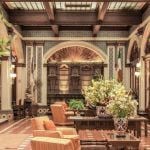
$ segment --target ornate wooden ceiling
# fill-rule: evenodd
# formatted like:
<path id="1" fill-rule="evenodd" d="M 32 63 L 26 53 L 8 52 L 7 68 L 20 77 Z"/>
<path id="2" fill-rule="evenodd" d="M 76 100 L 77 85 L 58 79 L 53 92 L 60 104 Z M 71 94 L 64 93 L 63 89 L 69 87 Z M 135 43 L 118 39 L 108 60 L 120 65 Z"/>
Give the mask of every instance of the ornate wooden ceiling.
<path id="1" fill-rule="evenodd" d="M 9 17 L 10 22 L 16 25 L 20 25 L 23 29 L 31 27 L 32 28 L 38 29 L 38 27 L 48 29 L 53 31 L 55 36 L 59 36 L 59 32 L 60 28 L 67 29 L 68 27 L 73 30 L 78 28 L 92 30 L 93 32 L 93 36 L 97 36 L 98 32 L 106 27 L 111 29 L 116 28 L 123 30 L 127 30 L 134 25 L 139 25 L 142 21 L 142 15 L 148 7 L 150 5 L 148 0 L 109 0 L 60 0 L 20 0 L 1 0 L 3 6 L 7 12 Z"/>

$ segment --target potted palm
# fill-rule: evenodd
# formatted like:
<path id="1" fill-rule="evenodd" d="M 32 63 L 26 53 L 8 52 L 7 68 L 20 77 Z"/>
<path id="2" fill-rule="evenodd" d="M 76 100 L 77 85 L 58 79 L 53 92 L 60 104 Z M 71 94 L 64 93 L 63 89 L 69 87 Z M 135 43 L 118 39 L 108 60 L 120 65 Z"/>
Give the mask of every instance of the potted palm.
<path id="1" fill-rule="evenodd" d="M 82 100 L 76 99 L 71 99 L 69 102 L 69 108 L 75 110 L 76 110 L 78 116 L 79 115 L 80 115 L 79 111 L 85 108 L 84 106 L 84 102 L 83 104 Z"/>

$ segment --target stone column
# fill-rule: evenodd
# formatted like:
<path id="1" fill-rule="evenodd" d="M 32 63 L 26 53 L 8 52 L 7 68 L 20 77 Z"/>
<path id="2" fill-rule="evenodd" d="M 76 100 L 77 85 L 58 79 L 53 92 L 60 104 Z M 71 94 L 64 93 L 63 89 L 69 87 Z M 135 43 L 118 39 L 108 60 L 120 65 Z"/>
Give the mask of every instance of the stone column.
<path id="1" fill-rule="evenodd" d="M 145 111 L 145 64 L 143 60 L 143 58 L 140 59 L 141 67 L 141 73 L 139 79 L 140 80 L 139 87 L 139 111 Z"/>
<path id="2" fill-rule="evenodd" d="M 13 115 L 11 114 L 13 114 L 12 109 L 12 103 L 11 105 L 12 100 L 12 96 L 11 92 L 12 88 L 12 80 L 10 76 L 10 68 L 11 66 L 9 61 L 9 57 L 8 56 L 4 56 L 2 57 L 1 70 L 1 114 L 0 112 L 1 118 L 3 118 L 12 119 Z"/>
<path id="3" fill-rule="evenodd" d="M 141 63 L 139 81 L 139 111 L 145 111 L 145 63 L 143 59 L 143 52 L 141 51 L 141 47 L 139 48 L 140 54 L 140 58 L 139 62 Z M 140 41 L 139 45 L 141 45 L 142 39 L 142 38 L 146 38 L 144 37 L 143 36 L 144 29 L 142 28 L 138 30 L 137 33 L 137 34 L 139 38 L 139 43 Z"/>
<path id="4" fill-rule="evenodd" d="M 43 70 L 42 83 L 42 94 L 41 105 L 47 105 L 47 66 L 43 66 Z"/>
<path id="5" fill-rule="evenodd" d="M 16 82 L 17 86 L 15 87 L 17 87 L 16 92 L 16 100 L 17 106 L 19 103 L 20 98 L 21 100 L 23 105 L 23 102 L 25 98 L 26 83 L 26 75 L 25 64 L 21 63 L 19 63 L 16 65 L 17 69 L 17 75 Z"/>

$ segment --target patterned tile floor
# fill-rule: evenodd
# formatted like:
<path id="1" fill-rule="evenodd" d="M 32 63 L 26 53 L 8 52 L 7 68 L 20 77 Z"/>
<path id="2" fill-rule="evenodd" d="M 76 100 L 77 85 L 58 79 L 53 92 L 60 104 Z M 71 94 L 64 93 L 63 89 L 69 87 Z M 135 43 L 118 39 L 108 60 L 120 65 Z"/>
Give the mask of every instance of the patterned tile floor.
<path id="1" fill-rule="evenodd" d="M 0 150 L 31 150 L 30 143 L 31 137 L 32 139 L 32 134 L 31 123 L 29 118 L 27 118 L 17 121 L 18 122 L 5 123 L 5 125 L 0 126 Z M 150 123 L 148 126 L 148 137 L 142 137 L 141 140 L 142 141 L 140 146 L 140 150 L 145 150 L 150 148 Z M 142 129 L 144 135 L 144 126 Z"/>

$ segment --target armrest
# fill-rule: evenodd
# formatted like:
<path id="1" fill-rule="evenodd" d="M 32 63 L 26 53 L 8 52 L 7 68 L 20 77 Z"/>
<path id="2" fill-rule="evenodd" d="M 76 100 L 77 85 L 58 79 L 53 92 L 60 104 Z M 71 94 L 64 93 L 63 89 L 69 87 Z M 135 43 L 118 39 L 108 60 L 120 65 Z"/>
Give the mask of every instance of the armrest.
<path id="1" fill-rule="evenodd" d="M 36 137 L 40 137 L 38 136 L 43 137 L 48 137 L 59 138 L 63 138 L 63 135 L 61 131 L 56 131 L 42 130 L 34 130 L 33 132 L 33 136 Z"/>
<path id="2" fill-rule="evenodd" d="M 75 114 L 75 112 L 71 111 L 65 111 L 65 115 L 68 116 L 74 116 Z"/>
<path id="3" fill-rule="evenodd" d="M 68 135 L 77 135 L 76 129 L 74 128 L 69 128 L 61 127 L 57 127 L 56 129 L 57 131 L 61 131 L 63 133 L 61 134 Z"/>
<path id="4" fill-rule="evenodd" d="M 57 150 L 55 149 L 60 150 L 74 150 L 74 147 L 72 141 L 67 139 L 59 139 L 58 141 L 58 138 L 41 137 L 35 137 L 31 140 L 31 144 L 32 150 L 49 150 L 47 149 L 52 150 Z"/>

